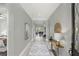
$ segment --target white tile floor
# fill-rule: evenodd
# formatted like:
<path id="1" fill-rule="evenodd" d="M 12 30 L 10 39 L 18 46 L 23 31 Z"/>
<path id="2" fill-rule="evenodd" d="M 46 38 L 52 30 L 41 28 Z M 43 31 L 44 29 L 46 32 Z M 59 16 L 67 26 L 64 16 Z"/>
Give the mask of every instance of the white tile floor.
<path id="1" fill-rule="evenodd" d="M 44 42 L 39 42 L 35 41 L 31 48 L 30 52 L 29 53 L 30 56 L 50 56 L 49 50 L 48 49 Z"/>
<path id="2" fill-rule="evenodd" d="M 43 41 L 43 38 L 38 36 L 37 36 L 34 42 L 33 43 L 28 55 L 29 56 L 51 56 L 50 52 L 47 46 L 45 41 Z"/>

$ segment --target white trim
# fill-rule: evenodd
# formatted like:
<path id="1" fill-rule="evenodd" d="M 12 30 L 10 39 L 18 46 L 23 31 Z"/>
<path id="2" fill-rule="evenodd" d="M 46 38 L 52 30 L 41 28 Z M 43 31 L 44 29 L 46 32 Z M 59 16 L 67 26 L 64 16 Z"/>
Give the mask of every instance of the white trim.
<path id="1" fill-rule="evenodd" d="M 27 55 L 29 51 L 28 51 L 32 43 L 32 42 L 31 40 L 21 52 L 19 55 L 20 56 L 26 56 Z"/>

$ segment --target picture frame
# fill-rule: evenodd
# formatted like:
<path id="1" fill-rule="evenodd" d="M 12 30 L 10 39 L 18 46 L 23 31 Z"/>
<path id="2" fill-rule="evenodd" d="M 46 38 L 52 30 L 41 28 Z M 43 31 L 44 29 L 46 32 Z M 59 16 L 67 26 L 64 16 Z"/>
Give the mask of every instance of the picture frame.
<path id="1" fill-rule="evenodd" d="M 26 23 L 24 25 L 24 32 L 25 40 L 28 40 L 29 38 L 29 25 L 30 24 Z"/>

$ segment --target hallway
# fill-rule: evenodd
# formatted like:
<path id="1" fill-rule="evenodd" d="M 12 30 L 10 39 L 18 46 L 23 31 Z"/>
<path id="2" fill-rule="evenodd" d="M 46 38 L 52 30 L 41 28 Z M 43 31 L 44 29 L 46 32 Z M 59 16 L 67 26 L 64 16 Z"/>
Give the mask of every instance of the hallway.
<path id="1" fill-rule="evenodd" d="M 70 3 L 17 3 L 11 4 L 8 3 L 4 4 L 0 4 L 0 38 L 1 36 L 0 41 L 1 39 L 0 46 L 2 48 L 4 44 L 7 49 L 8 50 L 2 51 L 4 52 L 0 51 L 1 53 L 2 55 L 2 53 L 7 51 L 7 55 L 12 56 L 69 56 L 71 55 L 70 50 L 72 47 L 72 37 L 74 36 L 75 39 L 75 35 L 77 37 L 75 41 L 77 41 L 75 46 L 77 51 L 79 51 L 79 42 L 78 44 L 79 30 L 78 32 L 79 26 L 78 27 L 79 23 L 78 18 L 79 20 L 78 14 L 75 14 L 78 16 L 76 16 L 76 20 L 72 22 L 72 12 L 70 12 L 74 9 L 71 8 L 72 4 Z M 76 27 L 77 31 L 76 29 L 75 32 L 77 33 L 72 36 L 72 28 L 73 26 Z M 73 22 L 76 22 L 76 26 L 74 26 Z M 78 5 L 76 4 L 77 8 L 79 5 L 78 3 Z M 79 12 L 77 9 L 77 13 L 78 13 Z M 2 38 L 5 37 L 7 38 Z"/>

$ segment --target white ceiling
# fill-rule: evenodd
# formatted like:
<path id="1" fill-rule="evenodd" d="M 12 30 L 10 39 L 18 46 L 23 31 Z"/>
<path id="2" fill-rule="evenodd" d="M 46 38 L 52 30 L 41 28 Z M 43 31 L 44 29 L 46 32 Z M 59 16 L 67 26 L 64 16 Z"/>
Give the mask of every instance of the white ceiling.
<path id="1" fill-rule="evenodd" d="M 55 10 L 60 4 L 61 3 L 21 3 L 22 6 L 28 14 L 32 19 L 33 20 L 47 20 Z"/>

